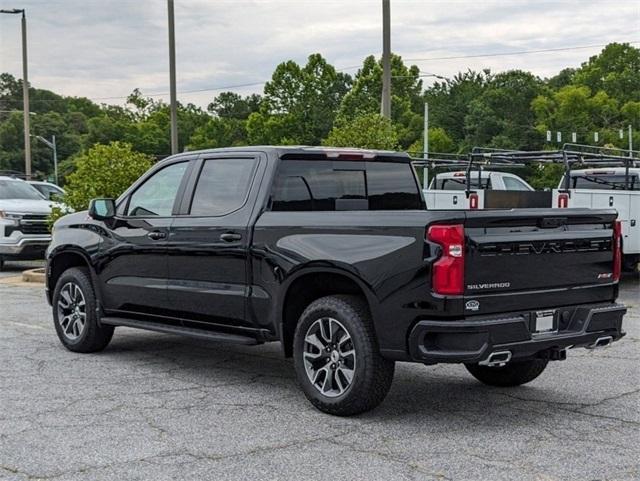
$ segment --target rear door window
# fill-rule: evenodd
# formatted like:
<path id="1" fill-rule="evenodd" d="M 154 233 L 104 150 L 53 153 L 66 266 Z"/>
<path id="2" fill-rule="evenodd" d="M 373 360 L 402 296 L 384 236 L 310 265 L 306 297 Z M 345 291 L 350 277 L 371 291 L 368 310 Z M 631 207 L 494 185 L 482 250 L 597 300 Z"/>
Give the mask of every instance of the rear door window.
<path id="1" fill-rule="evenodd" d="M 205 160 L 197 182 L 189 214 L 196 216 L 222 216 L 235 211 L 244 205 L 255 171 L 258 162 L 256 158 L 219 158 Z"/>
<path id="2" fill-rule="evenodd" d="M 503 179 L 505 186 L 505 190 L 512 191 L 530 191 L 526 184 L 518 179 L 512 177 L 508 177 L 504 176 Z"/>

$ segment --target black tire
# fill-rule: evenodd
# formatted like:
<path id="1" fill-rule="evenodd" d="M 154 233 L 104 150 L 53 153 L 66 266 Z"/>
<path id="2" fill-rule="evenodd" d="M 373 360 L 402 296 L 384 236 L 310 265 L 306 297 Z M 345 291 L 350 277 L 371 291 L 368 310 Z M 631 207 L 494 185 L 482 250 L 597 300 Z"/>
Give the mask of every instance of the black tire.
<path id="1" fill-rule="evenodd" d="M 635 255 L 625 255 L 622 260 L 623 265 L 622 266 L 623 270 L 629 272 L 636 273 L 636 274 L 640 272 L 640 257 Z"/>
<path id="2" fill-rule="evenodd" d="M 504 366 L 500 367 L 481 366 L 477 364 L 466 364 L 465 367 L 476 379 L 485 384 L 500 387 L 512 387 L 525 384 L 533 380 L 543 373 L 549 361 L 545 359 L 534 359 L 525 361 L 516 361 L 510 362 Z"/>
<path id="3" fill-rule="evenodd" d="M 0 272 L 3 271 L 5 262 L 4 258 L 1 255 L 0 257 Z"/>
<path id="4" fill-rule="evenodd" d="M 102 351 L 109 343 L 113 335 L 114 327 L 99 324 L 96 310 L 96 299 L 89 272 L 86 268 L 73 267 L 67 270 L 61 275 L 56 284 L 52 301 L 54 324 L 58 337 L 63 345 L 71 351 L 85 353 Z M 81 291 L 84 302 L 84 325 L 75 337 L 60 323 L 60 312 L 59 305 L 63 296 L 63 289 L 76 289 Z M 63 298 L 62 303 L 67 303 Z M 67 321 L 67 327 L 71 321 Z"/>
<path id="5" fill-rule="evenodd" d="M 294 362 L 298 381 L 307 399 L 319 410 L 332 415 L 347 416 L 366 412 L 378 406 L 386 396 L 391 386 L 394 374 L 395 362 L 383 358 L 380 354 L 377 341 L 367 305 L 363 300 L 355 296 L 337 295 L 320 298 L 309 305 L 301 316 L 295 331 L 294 344 Z M 333 370 L 334 384 L 338 393 L 343 386 L 338 386 L 337 382 L 348 384 L 343 393 L 326 395 L 312 381 L 305 365 L 305 354 L 309 356 L 310 344 L 306 340 L 310 330 L 322 323 L 321 319 L 331 319 L 337 321 L 337 332 L 342 335 L 334 344 L 334 350 L 339 350 L 346 345 L 346 350 L 352 352 L 354 366 L 346 366 L 352 362 L 347 357 L 339 359 L 338 364 L 342 365 Z M 326 369 L 325 378 L 330 375 L 328 370 L 333 366 L 331 359 L 333 352 L 327 354 L 323 360 L 318 359 L 320 370 Z M 351 373 L 351 380 L 337 372 L 344 368 Z M 325 351 L 317 349 L 324 356 Z M 347 341 L 340 340 L 349 337 Z M 323 366 L 323 362 L 329 363 Z"/>

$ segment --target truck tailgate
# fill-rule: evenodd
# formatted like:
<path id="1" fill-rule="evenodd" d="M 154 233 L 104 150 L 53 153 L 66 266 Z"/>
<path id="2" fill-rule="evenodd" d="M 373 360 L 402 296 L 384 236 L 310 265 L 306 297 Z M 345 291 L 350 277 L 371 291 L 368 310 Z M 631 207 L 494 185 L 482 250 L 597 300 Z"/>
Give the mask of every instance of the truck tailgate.
<path id="1" fill-rule="evenodd" d="M 614 210 L 573 209 L 560 211 L 553 209 L 521 209 L 506 211 L 466 211 L 465 232 L 467 245 L 465 259 L 465 296 L 467 311 L 492 312 L 507 311 L 515 305 L 522 309 L 539 305 L 560 305 L 614 299 L 613 258 L 613 224 L 617 215 Z"/>

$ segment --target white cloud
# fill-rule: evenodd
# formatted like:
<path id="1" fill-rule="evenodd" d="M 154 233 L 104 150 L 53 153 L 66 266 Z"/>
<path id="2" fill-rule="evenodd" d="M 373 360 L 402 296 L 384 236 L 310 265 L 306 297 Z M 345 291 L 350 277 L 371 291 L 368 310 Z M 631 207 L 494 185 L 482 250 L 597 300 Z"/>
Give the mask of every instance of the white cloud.
<path id="1" fill-rule="evenodd" d="M 381 1 L 283 1 L 232 1 L 176 0 L 178 91 L 259 82 L 268 79 L 277 63 L 291 58 L 302 63 L 310 53 L 319 52 L 337 67 L 357 65 L 369 54 L 380 54 Z M 30 79 L 33 85 L 69 95 L 81 95 L 96 98 L 126 96 L 136 87 L 147 93 L 168 91 L 167 20 L 165 0 L 0 0 L 0 8 L 26 8 L 29 27 L 29 57 Z M 392 1 L 392 48 L 406 58 L 426 58 L 541 49 L 606 43 L 614 41 L 640 41 L 640 2 L 636 0 L 596 1 Z M 425 71 L 451 76 L 460 70 L 490 68 L 495 71 L 517 68 L 530 70 L 541 76 L 549 76 L 568 66 L 576 67 L 600 48 L 524 55 L 415 62 Z M 0 69 L 21 77 L 19 18 L 2 15 L 0 19 Z M 180 100 L 206 105 L 217 92 L 182 94 Z M 244 93 L 261 90 L 260 86 L 236 89 Z"/>

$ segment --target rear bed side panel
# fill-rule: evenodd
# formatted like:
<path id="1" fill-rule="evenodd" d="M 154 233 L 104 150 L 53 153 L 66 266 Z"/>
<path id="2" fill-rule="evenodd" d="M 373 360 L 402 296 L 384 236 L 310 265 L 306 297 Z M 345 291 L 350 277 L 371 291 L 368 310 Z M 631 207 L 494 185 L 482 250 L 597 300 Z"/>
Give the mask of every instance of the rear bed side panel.
<path id="1" fill-rule="evenodd" d="M 253 236 L 252 256 L 254 292 L 260 292 L 261 296 L 251 296 L 257 323 L 263 323 L 263 327 L 278 326 L 281 320 L 283 299 L 290 279 L 302 271 L 315 272 L 342 272 L 359 280 L 368 296 L 381 349 L 406 353 L 406 336 L 414 320 L 422 316 L 439 317 L 443 312 L 460 311 L 460 301 L 434 298 L 430 294 L 430 247 L 425 242 L 425 226 L 438 219 L 451 223 L 463 223 L 464 213 L 412 211 L 378 211 L 374 212 L 264 212 L 256 223 Z"/>

